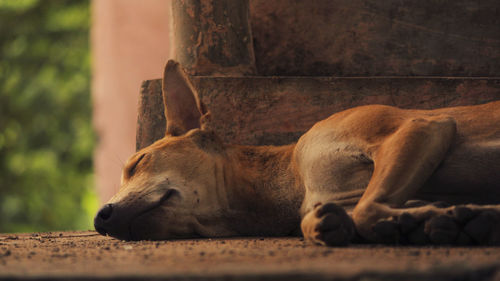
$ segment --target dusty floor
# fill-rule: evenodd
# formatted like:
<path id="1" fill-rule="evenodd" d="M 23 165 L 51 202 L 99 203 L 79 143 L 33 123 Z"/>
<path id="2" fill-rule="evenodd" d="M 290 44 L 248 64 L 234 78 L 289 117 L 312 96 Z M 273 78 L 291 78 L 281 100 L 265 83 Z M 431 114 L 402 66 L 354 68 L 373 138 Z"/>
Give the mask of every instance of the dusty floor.
<path id="1" fill-rule="evenodd" d="M 298 238 L 263 238 L 207 239 L 194 240 L 125 242 L 101 236 L 93 232 L 54 232 L 50 233 L 16 234 L 0 234 L 0 280 L 62 279 L 67 280 L 326 280 L 500 280 L 500 247 L 476 247 L 472 248 L 454 247 L 389 247 L 373 245 L 355 245 L 343 248 L 330 248 L 310 245 Z"/>

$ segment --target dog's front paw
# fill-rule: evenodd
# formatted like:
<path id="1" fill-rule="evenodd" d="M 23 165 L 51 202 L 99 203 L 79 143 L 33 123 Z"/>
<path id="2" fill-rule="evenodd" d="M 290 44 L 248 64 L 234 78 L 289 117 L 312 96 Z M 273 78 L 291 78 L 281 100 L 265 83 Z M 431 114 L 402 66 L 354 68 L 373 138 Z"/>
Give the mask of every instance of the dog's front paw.
<path id="1" fill-rule="evenodd" d="M 321 245 L 334 246 L 341 246 L 349 244 L 355 235 L 355 231 L 354 224 L 351 218 L 344 209 L 333 203 L 328 203 L 326 204 L 317 206 L 314 210 L 307 214 L 302 221 L 301 226 L 305 239 Z"/>

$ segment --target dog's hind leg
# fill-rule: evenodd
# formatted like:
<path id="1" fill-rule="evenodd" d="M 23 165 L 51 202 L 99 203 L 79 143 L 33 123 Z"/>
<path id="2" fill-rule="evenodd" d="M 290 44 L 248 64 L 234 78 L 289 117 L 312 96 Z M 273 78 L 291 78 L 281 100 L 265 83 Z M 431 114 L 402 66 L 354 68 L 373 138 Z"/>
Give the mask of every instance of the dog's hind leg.
<path id="1" fill-rule="evenodd" d="M 351 225 L 355 225 L 357 231 L 364 239 L 375 242 L 396 242 L 392 236 L 389 240 L 372 229 L 380 221 L 398 214 L 399 209 L 390 207 L 400 207 L 411 198 L 435 170 L 444 158 L 455 136 L 456 130 L 455 120 L 447 116 L 436 116 L 429 118 L 418 118 L 406 120 L 392 135 L 384 137 L 382 141 L 374 146 L 371 155 L 374 164 L 373 171 L 367 187 L 354 209 L 352 219 L 343 208 L 336 206 L 337 200 L 313 200 L 320 196 L 329 196 L 325 192 L 317 191 L 312 188 L 306 188 L 314 191 L 306 193 L 305 203 L 310 204 L 319 201 L 324 205 L 306 206 L 301 226 L 305 238 L 321 244 L 336 245 L 348 243 L 354 236 Z M 313 181 L 313 185 L 318 183 Z"/>
<path id="2" fill-rule="evenodd" d="M 374 172 L 365 192 L 353 211 L 353 219 L 358 233 L 364 238 L 370 241 L 384 243 L 433 244 L 482 244 L 495 245 L 500 244 L 500 205 L 477 206 L 473 204 L 447 207 L 431 204 L 414 207 L 404 206 L 405 202 L 413 197 L 416 192 L 435 170 L 445 156 L 454 138 L 456 127 L 454 120 L 448 117 L 436 117 L 414 120 L 410 120 L 382 143 L 374 157 Z"/>
<path id="3" fill-rule="evenodd" d="M 358 233 L 367 240 L 375 242 L 399 242 L 399 225 L 385 223 L 381 222 L 403 213 L 405 209 L 400 209 L 407 200 L 411 199 L 432 174 L 443 160 L 455 137 L 456 131 L 456 124 L 453 118 L 446 116 L 434 116 L 432 117 L 407 119 L 392 135 L 385 138 L 378 146 L 372 156 L 374 163 L 374 171 L 365 192 L 353 211 L 353 219 Z M 425 220 L 431 213 L 421 207 L 422 212 L 415 213 L 415 220 Z"/>

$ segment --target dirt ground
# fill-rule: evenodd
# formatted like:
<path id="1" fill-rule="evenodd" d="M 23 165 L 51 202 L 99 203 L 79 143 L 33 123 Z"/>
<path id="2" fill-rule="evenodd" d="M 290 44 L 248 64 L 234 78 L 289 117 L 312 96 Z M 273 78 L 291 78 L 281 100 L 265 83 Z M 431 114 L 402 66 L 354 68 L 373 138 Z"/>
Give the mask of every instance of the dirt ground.
<path id="1" fill-rule="evenodd" d="M 253 238 L 126 242 L 101 236 L 94 232 L 54 232 L 48 233 L 13 234 L 0 234 L 0 280 L 32 280 L 36 279 L 51 280 L 55 279 L 64 280 L 500 280 L 500 247 L 389 247 L 377 245 L 354 245 L 342 248 L 332 248 L 310 245 L 299 238 Z"/>

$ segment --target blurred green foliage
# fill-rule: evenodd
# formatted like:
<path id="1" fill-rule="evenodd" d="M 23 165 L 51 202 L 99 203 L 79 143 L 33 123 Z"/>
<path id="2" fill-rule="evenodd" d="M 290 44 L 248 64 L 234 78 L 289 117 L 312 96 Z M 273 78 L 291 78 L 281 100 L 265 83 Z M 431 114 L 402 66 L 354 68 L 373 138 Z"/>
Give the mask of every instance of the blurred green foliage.
<path id="1" fill-rule="evenodd" d="M 88 0 L 0 0 L 0 232 L 14 232 L 83 229 L 91 229 L 91 215 L 97 208 L 97 200 L 93 190 L 92 156 L 94 139 L 91 123 L 89 32 L 90 13 Z"/>

